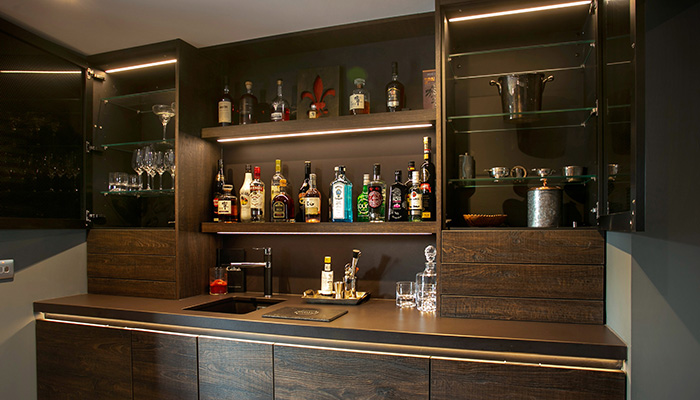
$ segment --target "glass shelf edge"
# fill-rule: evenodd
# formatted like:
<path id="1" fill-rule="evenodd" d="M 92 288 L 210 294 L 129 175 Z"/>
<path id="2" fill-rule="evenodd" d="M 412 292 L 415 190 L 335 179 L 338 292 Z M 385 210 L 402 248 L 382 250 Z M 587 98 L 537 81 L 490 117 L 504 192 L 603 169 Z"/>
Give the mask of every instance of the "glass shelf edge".
<path id="1" fill-rule="evenodd" d="M 504 52 L 526 50 L 543 48 L 554 47 L 566 46 L 570 45 L 589 44 L 595 43 L 594 39 L 589 39 L 585 40 L 564 42 L 549 43 L 534 45 L 523 46 L 513 47 L 498 49 L 493 49 L 478 51 L 459 53 L 449 54 L 447 58 L 470 56 L 474 55 L 489 54 Z"/>

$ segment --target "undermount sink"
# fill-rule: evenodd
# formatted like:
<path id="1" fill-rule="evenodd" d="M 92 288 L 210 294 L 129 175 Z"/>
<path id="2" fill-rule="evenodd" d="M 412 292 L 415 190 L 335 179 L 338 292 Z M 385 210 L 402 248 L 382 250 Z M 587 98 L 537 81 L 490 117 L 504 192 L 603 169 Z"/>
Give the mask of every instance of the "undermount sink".
<path id="1" fill-rule="evenodd" d="M 185 310 L 203 311 L 210 312 L 215 312 L 233 314 L 246 314 L 281 302 L 286 300 L 280 299 L 261 298 L 241 297 L 228 297 L 222 299 L 186 308 Z"/>

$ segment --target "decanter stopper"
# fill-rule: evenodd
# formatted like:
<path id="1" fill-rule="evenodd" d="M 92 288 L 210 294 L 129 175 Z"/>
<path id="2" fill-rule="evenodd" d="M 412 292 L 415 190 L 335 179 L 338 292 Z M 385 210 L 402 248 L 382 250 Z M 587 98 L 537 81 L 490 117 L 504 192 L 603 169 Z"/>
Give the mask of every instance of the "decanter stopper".
<path id="1" fill-rule="evenodd" d="M 426 262 L 432 264 L 435 262 L 437 252 L 435 247 L 433 245 L 429 245 L 424 249 L 424 254 L 426 258 Z"/>

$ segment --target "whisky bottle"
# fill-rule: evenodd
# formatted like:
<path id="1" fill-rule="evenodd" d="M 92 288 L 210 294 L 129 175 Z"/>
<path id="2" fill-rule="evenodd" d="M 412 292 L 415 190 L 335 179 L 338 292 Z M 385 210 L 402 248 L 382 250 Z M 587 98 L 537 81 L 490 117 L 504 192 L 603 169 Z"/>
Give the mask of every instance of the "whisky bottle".
<path id="1" fill-rule="evenodd" d="M 370 179 L 369 174 L 363 174 L 363 187 L 361 192 L 357 198 L 357 222 L 368 222 L 369 220 L 368 190 Z"/>
<path id="2" fill-rule="evenodd" d="M 237 200 L 236 196 L 232 194 L 233 186 L 231 185 L 223 185 L 223 193 L 218 200 L 217 205 L 218 209 L 218 213 L 220 221 L 226 223 L 230 223 L 237 222 L 238 216 L 238 207 Z"/>
<path id="3" fill-rule="evenodd" d="M 252 166 L 249 164 L 245 164 L 245 172 L 244 181 L 241 187 L 239 192 L 240 206 L 240 214 L 239 212 L 241 222 L 251 222 L 251 214 L 250 191 L 250 186 L 252 182 Z"/>
<path id="4" fill-rule="evenodd" d="M 270 117 L 273 122 L 284 121 L 288 121 L 290 118 L 290 106 L 286 99 L 285 100 L 282 94 L 282 86 L 283 80 L 278 78 L 277 83 L 277 95 L 271 103 L 271 112 Z"/>
<path id="5" fill-rule="evenodd" d="M 233 113 L 233 105 L 231 96 L 230 96 L 228 83 L 225 83 L 222 96 L 218 101 L 218 124 L 221 126 L 227 126 L 233 123 L 232 117 Z"/>
<path id="6" fill-rule="evenodd" d="M 287 191 L 287 181 L 285 178 L 281 178 L 279 189 L 279 193 L 273 198 L 272 203 L 271 222 L 295 222 L 294 215 L 294 208 L 295 202 Z"/>
<path id="7" fill-rule="evenodd" d="M 298 193 L 299 205 L 299 211 L 296 215 L 297 222 L 305 222 L 305 214 L 304 210 L 305 204 L 305 195 L 310 186 L 311 161 L 305 161 L 305 174 L 304 180 L 300 188 Z"/>
<path id="8" fill-rule="evenodd" d="M 281 160 L 276 158 L 275 163 L 275 173 L 271 180 L 270 191 L 270 195 L 271 203 L 276 195 L 280 193 L 280 181 L 285 178 L 281 173 Z"/>
<path id="9" fill-rule="evenodd" d="M 373 167 L 373 178 L 369 185 L 368 190 L 369 220 L 369 222 L 385 222 L 385 209 L 386 205 L 385 201 L 386 193 L 386 183 L 381 179 L 380 170 L 380 164 L 376 163 Z"/>
<path id="10" fill-rule="evenodd" d="M 321 196 L 316 186 L 316 174 L 312 173 L 309 176 L 309 187 L 304 196 L 305 205 L 304 206 L 305 222 L 312 223 L 316 223 L 321 222 Z"/>
<path id="11" fill-rule="evenodd" d="M 223 187 L 225 183 L 224 164 L 223 159 L 218 159 L 218 171 L 216 176 L 214 188 L 213 203 L 213 222 L 219 222 L 218 207 L 218 199 L 222 196 L 224 192 Z"/>
<path id="12" fill-rule="evenodd" d="M 239 124 L 250 124 L 256 122 L 254 116 L 254 111 L 256 106 L 258 102 L 257 98 L 252 94 L 252 81 L 245 81 L 246 92 L 240 97 L 240 104 L 239 108 L 240 112 L 239 117 Z"/>
<path id="13" fill-rule="evenodd" d="M 402 170 L 395 170 L 395 182 L 391 185 L 389 193 L 389 216 L 388 220 L 392 222 L 399 221 L 407 221 L 408 217 L 407 189 L 402 180 Z"/>
<path id="14" fill-rule="evenodd" d="M 423 205 L 421 183 L 419 173 L 419 171 L 413 171 L 412 185 L 408 192 L 409 221 L 414 222 L 419 222 L 423 220 Z"/>
<path id="15" fill-rule="evenodd" d="M 265 186 L 260 177 L 260 167 L 255 165 L 253 175 L 253 180 L 250 185 L 250 200 L 251 222 L 264 222 L 265 196 Z"/>
<path id="16" fill-rule="evenodd" d="M 365 80 L 361 78 L 354 79 L 355 88 L 352 93 L 349 100 L 349 107 L 350 111 L 353 115 L 362 114 L 370 114 L 370 96 L 368 91 L 364 88 Z"/>
<path id="17" fill-rule="evenodd" d="M 421 167 L 420 173 L 423 208 L 422 220 L 427 221 L 435 221 L 436 218 L 435 211 L 436 204 L 435 199 L 435 166 L 431 160 L 431 142 L 430 137 L 427 136 L 423 138 L 424 156 L 424 161 Z"/>
<path id="18" fill-rule="evenodd" d="M 352 197 L 352 183 L 347 179 L 345 167 L 343 164 L 338 167 L 338 173 L 335 180 L 331 184 L 331 207 L 330 220 L 333 222 L 353 222 Z"/>
<path id="19" fill-rule="evenodd" d="M 405 106 L 405 93 L 404 86 L 398 79 L 398 62 L 392 62 L 392 80 L 387 84 L 385 89 L 386 99 L 386 112 L 392 112 L 401 111 Z"/>

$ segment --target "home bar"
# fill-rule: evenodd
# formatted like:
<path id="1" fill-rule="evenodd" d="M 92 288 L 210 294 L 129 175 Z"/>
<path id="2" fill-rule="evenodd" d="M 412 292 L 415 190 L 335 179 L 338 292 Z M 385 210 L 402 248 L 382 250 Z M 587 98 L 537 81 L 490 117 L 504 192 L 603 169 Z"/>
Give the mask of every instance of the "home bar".
<path id="1" fill-rule="evenodd" d="M 607 399 L 698 398 L 700 389 L 693 362 L 700 356 L 700 322 L 693 307 L 700 299 L 696 206 L 699 189 L 682 181 L 699 149 L 695 118 L 700 83 L 682 77 L 699 56 L 692 51 L 700 5 L 692 1 L 669 5 L 659 0 L 428 0 L 413 12 L 398 9 L 386 15 L 202 45 L 184 34 L 106 51 L 85 50 L 43 31 L 17 8 L 0 6 L 0 166 L 0 298 L 2 305 L 0 392 L 17 399 Z M 688 190 L 672 196 L 674 182 Z"/>

